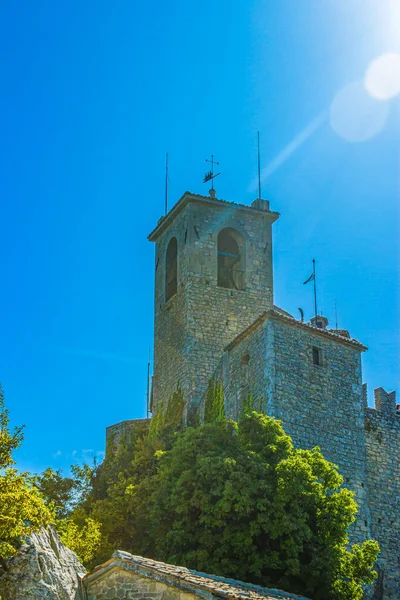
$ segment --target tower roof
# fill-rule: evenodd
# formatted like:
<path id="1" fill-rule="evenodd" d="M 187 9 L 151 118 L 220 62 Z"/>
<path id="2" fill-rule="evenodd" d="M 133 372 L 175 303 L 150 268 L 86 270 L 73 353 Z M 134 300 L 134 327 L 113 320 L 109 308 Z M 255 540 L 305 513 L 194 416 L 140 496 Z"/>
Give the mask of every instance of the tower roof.
<path id="1" fill-rule="evenodd" d="M 236 210 L 268 216 L 269 220 L 273 222 L 279 218 L 280 213 L 269 210 L 269 202 L 257 199 L 251 206 L 218 199 L 213 197 L 196 194 L 186 191 L 179 200 L 168 213 L 159 220 L 157 225 L 153 231 L 149 234 L 148 239 L 155 242 L 159 236 L 170 224 L 189 202 L 196 202 L 206 205 L 224 208 L 230 207 Z"/>

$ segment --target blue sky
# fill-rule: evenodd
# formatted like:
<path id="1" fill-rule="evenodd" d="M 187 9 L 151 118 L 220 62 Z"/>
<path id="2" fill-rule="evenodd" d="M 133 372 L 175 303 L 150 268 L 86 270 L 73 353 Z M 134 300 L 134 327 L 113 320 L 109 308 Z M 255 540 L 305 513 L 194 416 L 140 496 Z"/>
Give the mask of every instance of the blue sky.
<path id="1" fill-rule="evenodd" d="M 399 271 L 400 97 L 387 102 L 375 100 L 371 118 L 363 119 L 362 127 L 374 129 L 377 109 L 376 133 L 364 142 L 349 141 L 332 129 L 332 103 L 349 83 L 362 80 L 371 61 L 384 52 L 400 50 L 400 25 L 390 0 L 247 0 L 115 2 L 39 1 L 2 4 L 0 8 L 1 132 L 0 155 L 1 234 L 0 239 L 0 374 L 13 424 L 26 423 L 25 441 L 17 456 L 20 468 L 38 471 L 49 465 L 60 469 L 103 452 L 106 425 L 145 414 L 147 351 L 152 344 L 153 314 L 153 246 L 145 239 L 163 212 L 165 152 L 170 156 L 170 199 L 172 204 L 186 191 L 208 193 L 202 182 L 206 157 L 215 153 L 222 173 L 216 182 L 218 197 L 248 204 L 257 196 L 255 188 L 257 129 L 261 134 L 263 195 L 281 215 L 274 236 L 275 301 L 296 316 L 299 305 L 312 314 L 312 287 L 301 285 L 311 271 L 311 258 L 317 259 L 319 304 L 334 326 L 334 304 L 337 300 L 339 324 L 371 349 L 363 356 L 364 378 L 371 387 L 399 388 Z M 354 112 L 345 119 L 344 127 L 354 125 Z"/>

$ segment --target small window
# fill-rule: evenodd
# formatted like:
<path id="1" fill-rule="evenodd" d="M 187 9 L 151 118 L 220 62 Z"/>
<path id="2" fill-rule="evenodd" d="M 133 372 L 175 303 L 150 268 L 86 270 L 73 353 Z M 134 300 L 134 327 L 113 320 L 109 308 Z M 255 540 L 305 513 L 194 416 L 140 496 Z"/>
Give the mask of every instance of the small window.
<path id="1" fill-rule="evenodd" d="M 241 359 L 241 364 L 244 365 L 249 365 L 250 355 L 251 354 L 247 353 L 243 355 Z"/>
<path id="2" fill-rule="evenodd" d="M 313 347 L 312 350 L 313 364 L 316 365 L 321 366 L 322 362 L 321 361 L 321 351 L 319 348 L 315 347 Z"/>
<path id="3" fill-rule="evenodd" d="M 166 256 L 166 262 L 165 297 L 165 301 L 168 301 L 171 297 L 175 295 L 177 291 L 177 241 L 175 237 L 170 240 L 168 246 Z"/>

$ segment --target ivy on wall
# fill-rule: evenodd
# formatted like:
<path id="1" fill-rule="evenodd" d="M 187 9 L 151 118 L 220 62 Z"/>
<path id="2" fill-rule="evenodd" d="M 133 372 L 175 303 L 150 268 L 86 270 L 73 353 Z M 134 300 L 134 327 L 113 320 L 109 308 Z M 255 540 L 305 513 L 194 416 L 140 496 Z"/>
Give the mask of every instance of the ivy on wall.
<path id="1" fill-rule="evenodd" d="M 224 403 L 224 395 L 222 382 L 212 379 L 209 383 L 205 400 L 204 423 L 212 423 L 225 420 L 226 417 Z"/>
<path id="2" fill-rule="evenodd" d="M 176 390 L 172 395 L 165 406 L 161 403 L 158 408 L 157 413 L 153 415 L 150 423 L 149 438 L 151 440 L 158 438 L 169 438 L 174 433 L 183 429 L 183 422 L 185 403 L 182 389 L 179 383 Z"/>

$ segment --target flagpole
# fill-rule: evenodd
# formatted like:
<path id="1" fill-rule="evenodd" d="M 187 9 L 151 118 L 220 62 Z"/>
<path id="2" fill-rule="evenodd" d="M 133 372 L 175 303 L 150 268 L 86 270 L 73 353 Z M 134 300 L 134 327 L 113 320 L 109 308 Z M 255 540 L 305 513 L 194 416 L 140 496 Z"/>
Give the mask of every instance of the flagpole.
<path id="1" fill-rule="evenodd" d="M 260 161 L 260 137 L 259 132 L 257 132 L 258 146 L 258 198 L 261 199 L 261 180 Z"/>
<path id="2" fill-rule="evenodd" d="M 315 317 L 317 317 L 317 302 L 316 285 L 315 261 L 315 259 L 312 260 L 313 264 L 313 274 L 314 292 L 314 303 Z"/>
<path id="3" fill-rule="evenodd" d="M 335 320 L 336 330 L 338 330 L 338 323 L 337 306 L 337 301 L 335 298 Z"/>
<path id="4" fill-rule="evenodd" d="M 149 418 L 150 412 L 150 349 L 149 347 L 149 352 L 147 370 L 147 414 L 147 418 Z"/>
<path id="5" fill-rule="evenodd" d="M 168 159 L 169 157 L 167 152 L 166 154 L 166 162 L 165 181 L 165 216 L 168 212 Z"/>

